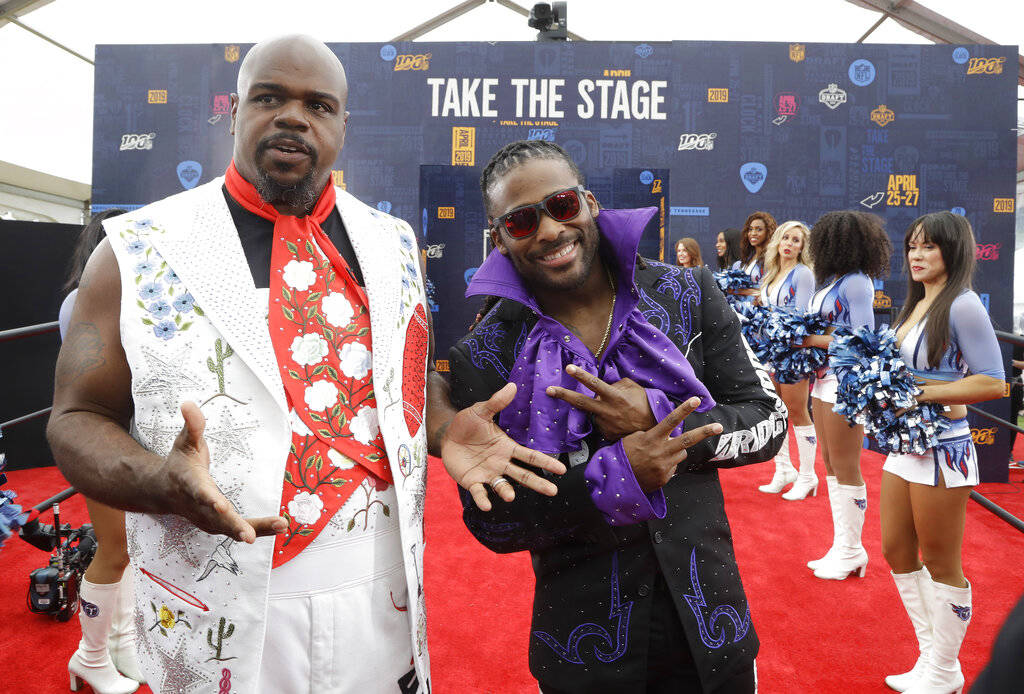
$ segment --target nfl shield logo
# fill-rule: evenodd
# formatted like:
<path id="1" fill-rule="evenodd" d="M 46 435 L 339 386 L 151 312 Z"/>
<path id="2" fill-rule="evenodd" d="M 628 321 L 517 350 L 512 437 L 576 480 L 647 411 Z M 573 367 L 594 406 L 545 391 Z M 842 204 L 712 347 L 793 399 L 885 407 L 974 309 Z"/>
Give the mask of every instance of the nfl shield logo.
<path id="1" fill-rule="evenodd" d="M 761 188 L 766 180 L 767 170 L 766 166 L 762 163 L 758 162 L 749 162 L 742 165 L 740 169 L 740 175 L 742 183 L 750 193 L 757 193 Z"/>
<path id="2" fill-rule="evenodd" d="M 796 62 L 800 62 L 804 60 L 805 56 L 805 46 L 802 44 L 790 44 L 789 49 L 789 56 L 791 61 Z"/>
<path id="3" fill-rule="evenodd" d="M 235 45 L 230 45 L 225 47 L 224 52 L 224 57 L 227 62 L 232 63 L 237 62 L 240 57 L 240 50 L 239 46 Z"/>

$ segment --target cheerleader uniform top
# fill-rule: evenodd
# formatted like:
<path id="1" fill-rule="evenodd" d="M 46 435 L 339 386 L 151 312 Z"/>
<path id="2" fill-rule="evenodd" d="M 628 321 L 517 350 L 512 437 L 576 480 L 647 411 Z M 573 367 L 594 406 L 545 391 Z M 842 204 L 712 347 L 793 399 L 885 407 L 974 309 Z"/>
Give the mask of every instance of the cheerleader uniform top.
<path id="1" fill-rule="evenodd" d="M 915 376 L 942 381 L 958 380 L 970 374 L 981 374 L 1004 380 L 1004 370 L 1001 352 L 988 315 L 978 295 L 973 290 L 965 290 L 951 304 L 949 314 L 949 344 L 936 367 L 929 366 L 927 357 L 928 343 L 924 329 L 927 319 L 927 315 L 909 330 L 903 339 L 900 348 L 900 355 Z"/>
<path id="2" fill-rule="evenodd" d="M 802 312 L 807 311 L 814 289 L 814 279 L 812 271 L 805 264 L 799 263 L 770 291 L 768 286 L 762 285 L 761 290 L 761 299 L 762 305 L 769 306 L 782 307 Z"/>
<path id="3" fill-rule="evenodd" d="M 862 325 L 874 330 L 875 325 L 873 308 L 874 296 L 874 286 L 870 278 L 862 272 L 846 274 L 833 280 L 817 291 L 810 300 L 809 311 L 818 312 L 834 327 L 856 328 Z"/>
<path id="4" fill-rule="evenodd" d="M 745 265 L 744 265 L 742 260 L 736 260 L 730 269 L 741 269 L 749 275 L 755 284 L 759 284 L 763 274 L 763 263 L 758 261 L 755 253 L 755 258 Z"/>

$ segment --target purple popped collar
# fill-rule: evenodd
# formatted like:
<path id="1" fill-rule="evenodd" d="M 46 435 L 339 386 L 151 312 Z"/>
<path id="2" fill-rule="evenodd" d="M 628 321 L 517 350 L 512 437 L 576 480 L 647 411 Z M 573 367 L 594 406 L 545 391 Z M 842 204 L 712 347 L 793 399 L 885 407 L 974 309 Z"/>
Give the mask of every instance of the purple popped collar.
<path id="1" fill-rule="evenodd" d="M 593 397 L 594 393 L 568 374 L 564 370 L 570 363 L 612 384 L 628 376 L 647 390 L 654 414 L 660 421 L 672 408 L 670 399 L 680 403 L 693 396 L 701 398 L 699 413 L 713 408 L 715 402 L 675 343 L 649 323 L 638 310 L 639 294 L 635 284 L 635 265 L 640 236 L 657 207 L 622 210 L 601 209 L 596 222 L 616 277 L 616 301 L 608 347 L 598 361 L 580 339 L 557 321 L 544 314 L 507 256 L 493 250 L 472 278 L 465 296 L 489 295 L 511 299 L 533 310 L 539 316 L 514 363 L 508 378 L 518 387 L 513 402 L 500 413 L 498 423 L 515 442 L 552 455 L 578 450 L 593 428 L 588 414 L 546 394 L 546 387 L 558 386 Z M 595 501 L 612 523 L 617 525 L 664 515 L 664 498 L 660 491 L 645 498 L 650 503 L 637 517 L 635 500 L 645 499 L 620 446 L 607 446 L 606 455 L 593 457 L 603 459 L 586 475 Z M 635 492 L 626 508 L 606 508 L 608 497 L 623 498 L 594 488 L 596 481 L 613 475 L 596 474 L 597 468 L 611 466 L 619 470 L 623 464 L 628 471 L 626 483 Z"/>

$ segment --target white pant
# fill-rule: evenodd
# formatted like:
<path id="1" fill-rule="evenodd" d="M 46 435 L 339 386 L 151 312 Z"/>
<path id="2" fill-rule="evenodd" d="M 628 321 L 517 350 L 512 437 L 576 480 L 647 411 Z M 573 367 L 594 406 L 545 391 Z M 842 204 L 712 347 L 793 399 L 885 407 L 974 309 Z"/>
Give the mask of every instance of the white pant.
<path id="1" fill-rule="evenodd" d="M 261 694 L 399 694 L 401 679 L 405 686 L 414 679 L 412 659 L 411 630 L 400 534 L 396 526 L 385 522 L 364 532 L 326 538 L 322 534 L 296 557 L 271 572 L 265 643 L 257 691 Z"/>

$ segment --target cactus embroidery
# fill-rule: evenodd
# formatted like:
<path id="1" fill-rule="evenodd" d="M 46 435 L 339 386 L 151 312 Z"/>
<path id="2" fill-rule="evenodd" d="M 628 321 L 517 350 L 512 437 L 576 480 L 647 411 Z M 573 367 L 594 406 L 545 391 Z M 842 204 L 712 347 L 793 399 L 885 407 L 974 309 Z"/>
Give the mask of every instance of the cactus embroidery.
<path id="1" fill-rule="evenodd" d="M 221 394 L 226 394 L 225 389 L 224 362 L 235 353 L 230 345 L 218 338 L 215 340 L 215 350 L 216 362 L 213 357 L 208 357 L 207 362 L 208 369 L 217 376 L 218 382 L 218 392 Z"/>
<path id="2" fill-rule="evenodd" d="M 218 627 L 216 639 L 214 637 L 214 633 L 212 627 L 207 630 L 207 641 L 209 645 L 214 651 L 215 655 L 208 658 L 206 662 L 213 660 L 222 662 L 235 659 L 235 656 L 225 657 L 222 656 L 224 641 L 232 636 L 234 629 L 234 623 L 228 623 L 224 617 L 220 617 Z"/>

